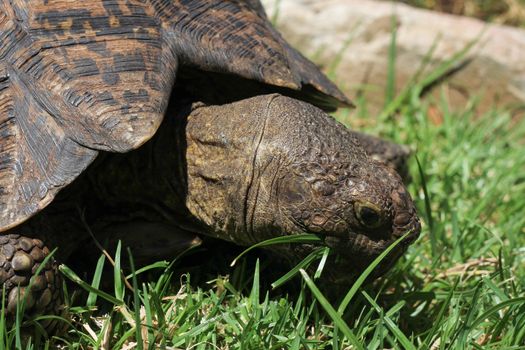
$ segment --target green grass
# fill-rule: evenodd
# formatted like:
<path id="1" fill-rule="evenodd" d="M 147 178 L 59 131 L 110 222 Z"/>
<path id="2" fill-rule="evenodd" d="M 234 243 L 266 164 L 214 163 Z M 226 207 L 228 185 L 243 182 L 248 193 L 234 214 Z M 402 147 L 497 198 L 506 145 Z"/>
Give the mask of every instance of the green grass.
<path id="1" fill-rule="evenodd" d="M 322 267 L 314 274 L 303 269 L 308 262 L 326 259 L 326 251 L 319 251 L 294 270 L 299 288 L 270 290 L 264 281 L 269 269 L 264 254 L 255 262 L 253 251 L 239 259 L 235 266 L 228 270 L 229 276 L 218 275 L 207 284 L 192 282 L 202 275 L 202 270 L 180 276 L 176 271 L 179 261 L 135 267 L 128 254 L 119 247 L 114 254 L 114 267 L 104 256 L 99 259 L 93 278 L 82 280 L 66 267 L 62 267 L 63 273 L 88 292 L 83 294 L 67 292 L 72 318 L 66 334 L 49 340 L 36 336 L 24 348 L 54 348 L 59 345 L 69 349 L 325 349 L 525 349 L 525 120 L 513 116 L 513 110 L 494 110 L 479 116 L 474 100 L 460 111 L 451 111 L 445 93 L 437 100 L 421 98 L 422 90 L 437 77 L 429 74 L 414 80 L 397 98 L 388 90 L 389 102 L 378 118 L 367 113 L 366 101 L 357 100 L 357 110 L 337 112 L 336 116 L 341 122 L 413 147 L 415 154 L 411 164 L 413 182 L 409 187 L 424 223 L 421 237 L 387 275 L 371 284 L 363 286 L 364 276 L 353 287 L 336 298 L 326 296 L 317 279 Z M 24 343 L 16 327 L 7 327 L 0 316 L 0 349 L 14 349 Z M 100 291 L 101 281 L 114 278 L 113 289 Z M 291 284 L 289 274 L 275 284 Z M 131 266 L 125 278 L 121 266 Z M 388 79 L 396 79 L 392 71 Z M 386 86 L 396 86 L 390 81 Z"/>

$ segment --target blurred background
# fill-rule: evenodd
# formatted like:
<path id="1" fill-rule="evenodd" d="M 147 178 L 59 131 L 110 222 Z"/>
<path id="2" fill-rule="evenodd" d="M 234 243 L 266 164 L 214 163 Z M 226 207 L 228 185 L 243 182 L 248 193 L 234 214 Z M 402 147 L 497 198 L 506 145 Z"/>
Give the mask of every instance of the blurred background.
<path id="1" fill-rule="evenodd" d="M 452 14 L 469 16 L 496 23 L 505 24 L 515 26 L 525 26 L 525 0 L 402 0 L 401 2 L 418 7 L 438 11 Z"/>
<path id="2" fill-rule="evenodd" d="M 474 98 L 478 98 L 477 109 L 483 113 L 495 107 L 509 107 L 516 113 L 522 112 L 525 101 L 525 0 L 408 0 L 400 2 L 363 0 L 263 0 L 269 14 L 286 39 L 319 65 L 352 97 L 365 101 L 370 112 L 377 113 L 383 109 L 385 101 L 398 93 L 415 79 L 431 76 L 443 63 L 449 63 L 439 74 L 439 79 L 434 79 L 424 86 L 424 94 L 438 96 L 444 92 L 452 108 L 462 107 Z M 395 53 L 392 49 L 393 32 L 395 35 Z M 385 93 L 385 88 L 390 88 L 391 92 Z"/>

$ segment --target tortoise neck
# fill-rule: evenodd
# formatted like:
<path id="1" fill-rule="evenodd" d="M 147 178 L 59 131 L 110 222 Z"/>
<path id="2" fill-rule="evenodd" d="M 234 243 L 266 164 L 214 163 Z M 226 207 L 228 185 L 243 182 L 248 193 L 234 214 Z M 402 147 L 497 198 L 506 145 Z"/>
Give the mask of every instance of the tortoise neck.
<path id="1" fill-rule="evenodd" d="M 138 149 L 124 154 L 112 153 L 101 153 L 97 159 L 83 175 L 85 206 L 97 217 L 108 217 L 107 221 L 134 219 L 170 223 L 190 232 L 197 232 L 201 230 L 198 224 L 193 220 L 185 205 L 187 193 L 187 173 L 184 155 L 186 144 L 184 133 L 185 123 L 183 119 L 177 121 L 178 115 L 167 115 L 165 120 L 154 137 Z"/>

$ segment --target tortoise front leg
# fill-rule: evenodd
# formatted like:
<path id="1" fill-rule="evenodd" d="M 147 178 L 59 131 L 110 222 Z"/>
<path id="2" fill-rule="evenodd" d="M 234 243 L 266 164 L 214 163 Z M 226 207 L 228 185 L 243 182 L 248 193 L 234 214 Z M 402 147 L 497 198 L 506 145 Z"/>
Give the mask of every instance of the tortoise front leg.
<path id="1" fill-rule="evenodd" d="M 45 314 L 51 314 L 60 315 L 62 307 L 61 280 L 57 270 L 57 265 L 53 258 L 46 259 L 50 251 L 41 240 L 13 233 L 1 233 L 0 238 L 0 279 L 6 295 L 5 308 L 7 319 L 11 321 L 15 320 L 18 305 L 24 300 L 23 311 L 25 316 L 35 316 Z M 51 321 L 42 326 L 49 331 L 54 328 L 56 322 Z M 46 264 L 40 269 L 42 262 Z"/>

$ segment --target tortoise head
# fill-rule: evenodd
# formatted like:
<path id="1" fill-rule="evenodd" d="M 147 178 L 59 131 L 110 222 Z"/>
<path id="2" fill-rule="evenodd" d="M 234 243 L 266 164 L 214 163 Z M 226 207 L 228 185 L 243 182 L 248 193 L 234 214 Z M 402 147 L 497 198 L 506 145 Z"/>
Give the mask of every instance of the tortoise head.
<path id="1" fill-rule="evenodd" d="M 291 166 L 290 170 L 279 177 L 277 196 L 279 201 L 278 214 L 286 231 L 314 233 L 322 238 L 324 244 L 331 248 L 333 253 L 325 273 L 329 275 L 331 280 L 343 282 L 350 281 L 390 245 L 396 240 L 406 234 L 406 238 L 382 263 L 382 267 L 375 269 L 380 273 L 385 271 L 418 236 L 420 232 L 420 224 L 411 198 L 399 175 L 392 169 L 379 162 L 370 159 L 357 161 L 343 153 L 335 153 L 336 156 L 328 161 L 313 161 Z M 314 247 L 289 246 L 290 251 L 296 251 L 294 260 L 301 258 Z"/>
<path id="2" fill-rule="evenodd" d="M 210 231 L 205 233 L 246 245 L 256 243 L 272 237 L 302 233 L 313 233 L 322 237 L 322 243 L 334 249 L 328 269 L 331 280 L 342 281 L 350 279 L 398 238 L 408 233 L 404 240 L 383 264 L 388 265 L 378 270 L 385 271 L 420 234 L 420 225 L 413 202 L 399 175 L 386 165 L 369 157 L 356 136 L 321 110 L 307 103 L 278 95 L 265 95 L 227 105 L 197 108 L 189 117 L 187 128 L 188 151 L 186 155 L 188 162 L 188 208 Z M 306 244 L 271 247 L 276 252 L 293 260 L 302 259 L 316 247 Z"/>

